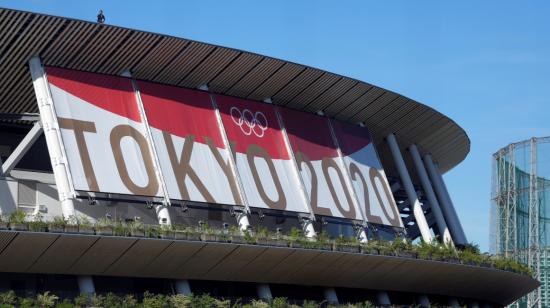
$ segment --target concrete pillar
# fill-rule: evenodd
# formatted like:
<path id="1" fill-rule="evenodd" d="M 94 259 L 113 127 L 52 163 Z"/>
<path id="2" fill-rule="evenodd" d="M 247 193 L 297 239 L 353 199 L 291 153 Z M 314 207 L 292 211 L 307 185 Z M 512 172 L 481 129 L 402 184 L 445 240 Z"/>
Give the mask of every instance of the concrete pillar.
<path id="1" fill-rule="evenodd" d="M 419 295 L 418 300 L 418 305 L 423 308 L 429 308 L 431 305 L 428 296 L 424 295 Z"/>
<path id="2" fill-rule="evenodd" d="M 382 291 L 378 291 L 376 294 L 376 305 L 379 306 L 386 307 L 391 306 L 391 302 L 387 293 L 388 292 Z"/>
<path id="3" fill-rule="evenodd" d="M 185 295 L 188 296 L 192 294 L 189 282 L 188 281 L 188 280 L 181 279 L 179 280 L 175 280 L 174 283 L 174 288 L 177 294 Z"/>
<path id="4" fill-rule="evenodd" d="M 420 154 L 416 145 L 412 144 L 409 148 L 412 157 L 425 194 L 429 202 L 436 221 L 439 233 L 444 243 L 452 244 L 452 239 L 443 214 L 441 210 L 440 205 L 437 199 L 434 191 L 431 184 L 427 173 L 421 158 Z"/>
<path id="5" fill-rule="evenodd" d="M 94 282 L 92 276 L 78 276 L 77 279 L 78 284 L 80 293 L 83 294 L 91 295 L 95 294 L 95 289 Z"/>
<path id="6" fill-rule="evenodd" d="M 260 299 L 268 301 L 268 302 L 272 300 L 273 298 L 270 288 L 269 284 L 262 283 L 258 283 L 260 284 L 257 284 L 257 294 Z"/>
<path id="7" fill-rule="evenodd" d="M 330 287 L 326 287 L 325 289 L 324 287 L 324 297 L 328 304 L 337 305 L 339 304 L 338 298 L 336 292 L 334 288 Z"/>
<path id="8" fill-rule="evenodd" d="M 424 163 L 427 170 L 436 194 L 441 206 L 442 211 L 452 236 L 454 243 L 460 245 L 464 245 L 468 244 L 467 240 L 455 210 L 440 173 L 438 169 L 435 165 L 430 154 L 426 154 L 424 157 Z"/>
<path id="9" fill-rule="evenodd" d="M 160 160 L 159 160 L 156 147 L 154 142 L 146 113 L 138 86 L 136 81 L 132 79 L 132 84 L 141 118 L 143 122 L 145 137 L 148 143 L 150 151 L 153 157 L 152 162 L 156 177 L 164 196 L 163 204 L 155 206 L 155 211 L 157 215 L 157 220 L 160 225 L 166 225 L 170 226 L 172 224 L 168 209 L 167 207 L 170 206 L 170 199 L 160 164 Z M 132 78 L 131 71 L 124 71 L 121 75 L 128 78 Z"/>
<path id="10" fill-rule="evenodd" d="M 387 140 L 397 169 L 411 205 L 416 222 L 421 234 L 423 241 L 430 243 L 432 240 L 432 235 L 430 230 L 420 203 L 405 163 L 402 156 L 394 134 L 392 133 L 387 136 Z"/>
<path id="11" fill-rule="evenodd" d="M 67 164 L 67 159 L 65 156 L 65 150 L 62 142 L 56 115 L 54 111 L 53 103 L 46 75 L 39 57 L 34 55 L 29 61 L 29 65 L 34 88 L 37 100 L 42 124 L 54 175 L 60 203 L 63 215 L 66 219 L 75 217 L 75 211 L 73 202 L 74 194 L 69 170 Z"/>

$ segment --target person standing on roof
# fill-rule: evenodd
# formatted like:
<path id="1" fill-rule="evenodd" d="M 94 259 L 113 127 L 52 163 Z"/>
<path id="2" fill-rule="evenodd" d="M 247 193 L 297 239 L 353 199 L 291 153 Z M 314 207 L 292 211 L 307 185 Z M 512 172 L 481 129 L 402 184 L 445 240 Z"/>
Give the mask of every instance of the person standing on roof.
<path id="1" fill-rule="evenodd" d="M 101 24 L 103 24 L 105 21 L 105 17 L 102 10 L 100 10 L 98 15 L 97 16 L 97 22 Z"/>

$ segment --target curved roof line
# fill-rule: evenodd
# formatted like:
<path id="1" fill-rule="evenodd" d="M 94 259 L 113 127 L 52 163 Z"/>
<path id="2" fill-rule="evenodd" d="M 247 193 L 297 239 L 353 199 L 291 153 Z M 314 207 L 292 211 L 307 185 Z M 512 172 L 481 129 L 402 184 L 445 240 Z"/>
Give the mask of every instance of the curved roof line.
<path id="1" fill-rule="evenodd" d="M 388 133 L 395 133 L 403 150 L 413 143 L 418 145 L 422 153 L 431 153 L 444 173 L 465 159 L 470 149 L 470 141 L 464 130 L 451 119 L 432 108 L 402 95 L 362 81 L 308 66 L 240 50 L 159 34 L 74 19 L 0 8 L 0 79 L 0 112 L 11 113 L 28 113 L 37 112 L 32 84 L 26 63 L 33 55 L 39 54 L 45 65 L 116 75 L 130 68 L 135 78 L 155 82 L 192 88 L 208 84 L 210 92 L 261 101 L 269 97 L 275 104 L 313 113 L 321 110 L 329 117 L 352 123 L 363 122 L 370 129 L 386 170 L 393 174 L 393 161 L 383 140 Z"/>

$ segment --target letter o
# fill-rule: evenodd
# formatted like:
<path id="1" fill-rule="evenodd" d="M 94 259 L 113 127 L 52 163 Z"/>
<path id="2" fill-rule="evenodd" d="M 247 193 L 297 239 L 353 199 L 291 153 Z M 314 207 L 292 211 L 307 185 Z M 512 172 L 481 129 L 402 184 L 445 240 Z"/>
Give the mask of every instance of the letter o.
<path id="1" fill-rule="evenodd" d="M 143 135 L 137 130 L 129 125 L 118 125 L 111 130 L 110 137 L 110 141 L 117 168 L 121 179 L 123 183 L 132 194 L 147 196 L 155 196 L 158 191 L 159 185 L 157 180 L 152 162 L 152 158 L 147 141 Z M 146 171 L 148 179 L 148 183 L 143 187 L 138 185 L 133 182 L 129 175 L 126 163 L 125 163 L 120 143 L 123 137 L 131 137 L 138 144 Z"/>

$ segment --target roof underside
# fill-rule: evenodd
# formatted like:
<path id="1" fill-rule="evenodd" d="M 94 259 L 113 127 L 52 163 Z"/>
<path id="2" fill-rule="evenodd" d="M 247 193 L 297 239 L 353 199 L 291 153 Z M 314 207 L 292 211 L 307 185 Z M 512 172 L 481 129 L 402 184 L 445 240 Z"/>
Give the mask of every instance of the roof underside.
<path id="1" fill-rule="evenodd" d="M 393 173 L 393 163 L 382 138 L 393 131 L 404 149 L 413 143 L 417 144 L 423 153 L 431 153 L 444 173 L 462 161 L 469 151 L 470 142 L 464 130 L 449 118 L 429 107 L 401 95 L 361 81 L 302 65 L 234 49 L 163 35 L 65 18 L 0 8 L 0 113 L 34 113 L 38 111 L 27 62 L 31 56 L 38 54 L 45 65 L 115 75 L 130 69 L 135 78 L 161 83 L 191 88 L 207 84 L 211 92 L 255 100 L 270 98 L 275 104 L 309 112 L 323 111 L 327 116 L 352 123 L 364 122 L 371 131 L 387 172 Z"/>

